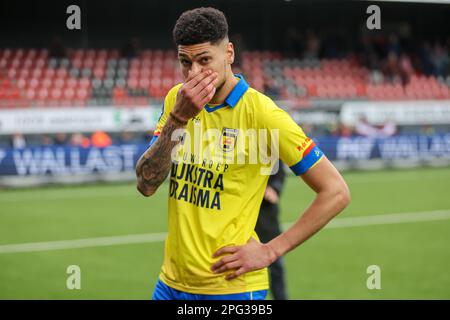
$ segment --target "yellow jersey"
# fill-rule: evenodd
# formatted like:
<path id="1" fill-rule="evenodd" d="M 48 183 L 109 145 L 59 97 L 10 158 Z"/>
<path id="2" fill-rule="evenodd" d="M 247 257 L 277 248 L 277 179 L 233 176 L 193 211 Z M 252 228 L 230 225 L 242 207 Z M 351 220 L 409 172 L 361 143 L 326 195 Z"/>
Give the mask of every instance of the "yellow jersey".
<path id="1" fill-rule="evenodd" d="M 220 257 L 213 259 L 212 254 L 222 247 L 233 245 L 244 245 L 252 237 L 260 241 L 254 230 L 268 179 L 279 158 L 285 163 L 298 175 L 302 174 L 319 162 L 323 154 L 284 110 L 278 107 L 270 98 L 250 87 L 241 75 L 235 75 L 240 79 L 223 104 L 214 106 L 206 105 L 197 116 L 189 120 L 184 131 L 179 133 L 178 137 L 181 141 L 172 155 L 168 200 L 168 233 L 165 242 L 164 262 L 160 274 L 160 279 L 167 285 L 178 290 L 195 294 L 231 294 L 268 289 L 268 273 L 266 268 L 250 272 L 231 280 L 225 280 L 226 274 L 214 274 L 210 268 Z M 177 93 L 182 84 L 178 84 L 169 91 L 164 101 L 163 109 L 151 142 L 157 139 L 176 101 Z"/>

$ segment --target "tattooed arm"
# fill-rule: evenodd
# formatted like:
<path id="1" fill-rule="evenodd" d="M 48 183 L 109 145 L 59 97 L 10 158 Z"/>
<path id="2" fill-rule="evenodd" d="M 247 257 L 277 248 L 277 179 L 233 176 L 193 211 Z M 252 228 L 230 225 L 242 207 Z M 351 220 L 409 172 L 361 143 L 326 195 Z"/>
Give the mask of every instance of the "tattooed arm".
<path id="1" fill-rule="evenodd" d="M 178 129 L 184 128 L 188 120 L 198 114 L 206 103 L 210 101 L 215 92 L 215 85 L 217 82 L 217 73 L 210 71 L 201 71 L 188 77 L 185 84 L 179 90 L 177 96 L 177 101 L 164 126 L 159 137 L 150 148 L 146 150 L 139 160 L 136 166 L 137 186 L 138 191 L 143 195 L 147 197 L 153 195 L 168 175 L 172 162 L 171 156 L 173 148 L 179 143 L 179 139 L 172 140 L 172 134 Z"/>
<path id="2" fill-rule="evenodd" d="M 182 123 L 177 121 L 171 117 L 169 117 L 158 138 L 154 143 L 141 157 L 138 162 L 136 167 L 137 183 L 137 190 L 143 195 L 147 197 L 153 195 L 157 189 L 165 179 L 169 173 L 172 161 L 171 160 L 171 151 L 179 142 L 178 138 L 174 141 L 171 140 L 172 134 L 176 129 L 180 129 L 184 127 Z"/>

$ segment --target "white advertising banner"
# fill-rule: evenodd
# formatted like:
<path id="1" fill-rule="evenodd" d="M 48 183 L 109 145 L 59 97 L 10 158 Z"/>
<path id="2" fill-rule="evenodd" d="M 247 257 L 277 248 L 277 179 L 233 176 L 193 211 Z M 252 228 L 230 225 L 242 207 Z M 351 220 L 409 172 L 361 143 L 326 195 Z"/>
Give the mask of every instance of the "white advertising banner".
<path id="1" fill-rule="evenodd" d="M 443 124 L 450 124 L 450 100 L 444 100 L 440 101 L 435 100 L 431 101 L 408 101 L 386 102 L 347 102 L 343 104 L 341 111 L 341 121 L 346 124 L 353 125 L 357 123 L 361 117 L 365 117 L 371 124 L 380 125 L 389 122 L 393 122 L 399 125 Z"/>
<path id="2" fill-rule="evenodd" d="M 78 132 L 93 132 L 99 130 L 111 132 L 128 131 L 139 131 L 154 130 L 162 108 L 154 107 L 118 108 L 110 107 L 98 107 L 74 108 L 46 108 L 20 109 L 0 110 L 0 134 L 12 134 L 18 132 L 26 134 L 45 133 L 54 133 L 63 132 L 67 133 Z"/>

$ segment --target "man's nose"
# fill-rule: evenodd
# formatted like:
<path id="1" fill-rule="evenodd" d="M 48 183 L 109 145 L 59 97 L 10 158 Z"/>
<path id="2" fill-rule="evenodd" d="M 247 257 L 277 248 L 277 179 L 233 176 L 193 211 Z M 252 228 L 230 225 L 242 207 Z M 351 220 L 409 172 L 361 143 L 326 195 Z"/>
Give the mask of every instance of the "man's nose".
<path id="1" fill-rule="evenodd" d="M 202 71 L 202 66 L 199 64 L 195 62 L 193 62 L 191 68 L 191 72 L 194 73 L 194 74 Z"/>

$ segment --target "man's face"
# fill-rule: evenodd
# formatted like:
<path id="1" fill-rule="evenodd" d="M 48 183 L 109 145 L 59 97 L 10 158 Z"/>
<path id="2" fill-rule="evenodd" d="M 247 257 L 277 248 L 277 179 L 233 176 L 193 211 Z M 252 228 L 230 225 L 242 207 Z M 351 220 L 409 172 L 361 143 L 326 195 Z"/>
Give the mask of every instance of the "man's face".
<path id="1" fill-rule="evenodd" d="M 218 73 L 218 80 L 215 88 L 220 88 L 225 83 L 227 68 L 234 62 L 234 49 L 232 43 L 227 40 L 229 39 L 225 39 L 217 44 L 212 44 L 209 42 L 192 45 L 178 45 L 178 57 L 183 75 L 186 80 L 191 73 L 197 73 L 206 70 L 211 70 Z"/>

